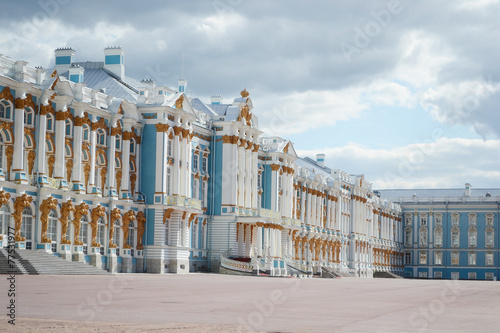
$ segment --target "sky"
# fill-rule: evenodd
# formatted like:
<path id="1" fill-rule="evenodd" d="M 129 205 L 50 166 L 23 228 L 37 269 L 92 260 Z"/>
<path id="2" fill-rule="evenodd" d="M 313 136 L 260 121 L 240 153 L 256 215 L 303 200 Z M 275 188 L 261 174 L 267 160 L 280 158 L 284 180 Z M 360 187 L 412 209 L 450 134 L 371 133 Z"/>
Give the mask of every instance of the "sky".
<path id="1" fill-rule="evenodd" d="M 326 153 L 326 164 L 333 169 L 364 175 L 374 188 L 462 188 L 467 181 L 474 187 L 500 187 L 500 20 L 500 0 L 459 0 L 453 1 L 419 0 L 325 1 L 315 0 L 260 1 L 238 0 L 146 1 L 80 1 L 72 0 L 8 1 L 2 0 L 0 15 L 0 54 L 46 68 L 54 66 L 54 48 L 69 46 L 76 50 L 76 61 L 104 61 L 103 48 L 117 44 L 124 48 L 126 75 L 138 79 L 151 78 L 159 85 L 174 87 L 182 76 L 188 80 L 189 95 L 209 102 L 211 95 L 220 94 L 228 104 L 245 88 L 249 91 L 260 126 L 266 136 L 279 136 L 292 141 L 299 155 L 314 158 L 317 153 Z"/>

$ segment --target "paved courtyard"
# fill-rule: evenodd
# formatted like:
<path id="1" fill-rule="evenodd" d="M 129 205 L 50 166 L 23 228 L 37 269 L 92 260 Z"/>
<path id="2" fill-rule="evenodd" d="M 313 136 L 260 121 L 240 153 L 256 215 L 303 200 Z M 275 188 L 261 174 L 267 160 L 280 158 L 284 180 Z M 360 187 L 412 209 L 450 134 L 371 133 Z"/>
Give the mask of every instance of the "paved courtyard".
<path id="1" fill-rule="evenodd" d="M 111 276 L 16 276 L 16 323 L 15 330 L 7 323 L 6 310 L 9 300 L 6 293 L 9 287 L 6 274 L 0 276 L 2 318 L 0 331 L 44 332 L 55 331 L 82 332 L 161 332 L 165 331 L 186 332 L 377 332 L 499 332 L 500 294 L 500 283 L 491 281 L 448 281 L 385 279 L 316 279 L 244 277 L 209 274 L 171 275 L 120 274 Z"/>

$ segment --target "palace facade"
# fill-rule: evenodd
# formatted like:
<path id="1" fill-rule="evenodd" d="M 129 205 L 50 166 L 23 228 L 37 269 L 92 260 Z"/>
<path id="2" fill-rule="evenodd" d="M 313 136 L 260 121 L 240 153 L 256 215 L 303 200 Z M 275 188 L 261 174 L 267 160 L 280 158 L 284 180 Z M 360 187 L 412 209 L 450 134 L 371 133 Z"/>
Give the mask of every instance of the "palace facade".
<path id="1" fill-rule="evenodd" d="M 187 80 L 181 79 L 175 89 L 158 85 L 151 80 L 137 81 L 125 75 L 124 52 L 120 47 L 105 48 L 102 62 L 76 62 L 76 51 L 70 48 L 55 49 L 55 68 L 48 70 L 0 56 L 0 235 L 3 247 L 13 245 L 21 251 L 45 251 L 68 260 L 85 262 L 113 272 L 184 273 L 203 270 L 242 274 L 260 272 L 272 275 L 307 274 L 324 270 L 338 274 L 369 277 L 378 271 L 403 274 L 403 210 L 401 206 L 378 195 L 363 175 L 354 175 L 325 166 L 323 154 L 315 159 L 297 157 L 292 141 L 277 137 L 263 137 L 249 92 L 244 90 L 231 103 L 223 103 L 222 96 L 213 96 L 208 104 L 187 94 Z"/>

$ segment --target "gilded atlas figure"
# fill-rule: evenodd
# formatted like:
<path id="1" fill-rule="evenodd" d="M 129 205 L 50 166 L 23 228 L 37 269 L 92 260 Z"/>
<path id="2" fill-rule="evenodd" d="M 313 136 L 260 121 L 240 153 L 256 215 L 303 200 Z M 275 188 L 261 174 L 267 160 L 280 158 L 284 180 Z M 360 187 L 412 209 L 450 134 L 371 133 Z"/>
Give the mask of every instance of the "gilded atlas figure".
<path id="1" fill-rule="evenodd" d="M 99 218 L 104 216 L 105 214 L 105 207 L 100 205 L 96 206 L 93 210 L 92 208 L 91 217 L 91 221 L 90 225 L 92 230 L 92 237 L 91 246 L 94 247 L 99 247 L 102 245 L 99 243 L 97 243 L 97 239 L 98 223 Z"/>
<path id="2" fill-rule="evenodd" d="M 120 209 L 116 208 L 114 208 L 111 213 L 111 217 L 109 223 L 109 248 L 115 248 L 118 246 L 117 245 L 113 243 L 114 223 L 116 219 L 120 220 L 121 216 L 121 212 Z"/>
<path id="3" fill-rule="evenodd" d="M 10 198 L 10 194 L 5 192 L 4 190 L 0 190 L 0 209 L 4 204 L 8 204 L 8 202 Z M 0 235 L 0 240 L 4 239 L 2 238 L 4 237 Z"/>
<path id="4" fill-rule="evenodd" d="M 138 226 L 137 237 L 137 244 L 136 249 L 139 250 L 143 250 L 144 248 L 143 244 L 142 243 L 142 239 L 145 229 L 146 218 L 144 213 L 142 212 L 138 212 L 136 217 Z"/>
<path id="5" fill-rule="evenodd" d="M 74 226 L 74 240 L 73 244 L 76 245 L 83 245 L 83 241 L 79 241 L 79 237 L 81 225 L 81 217 L 84 215 L 88 215 L 88 211 L 89 207 L 86 203 L 82 202 L 82 203 L 76 206 L 75 208 L 73 224 Z"/>
<path id="6" fill-rule="evenodd" d="M 21 229 L 22 221 L 22 213 L 25 208 L 30 206 L 31 202 L 34 201 L 32 197 L 26 194 L 24 194 L 18 197 L 17 197 L 14 203 L 14 213 L 12 214 L 15 221 L 15 241 L 25 241 L 25 237 L 21 237 L 20 233 Z"/>
<path id="7" fill-rule="evenodd" d="M 71 212 L 75 212 L 75 209 L 72 203 L 71 199 L 68 200 L 68 201 L 62 204 L 61 209 L 61 218 L 59 219 L 61 223 L 61 244 L 71 244 L 71 241 L 68 239 L 66 237 L 68 226 L 68 221 L 69 215 Z"/>
<path id="8" fill-rule="evenodd" d="M 129 225 L 130 221 L 136 220 L 135 214 L 133 210 L 129 210 L 128 212 L 123 215 L 122 221 L 123 239 L 123 248 L 128 249 L 129 249 L 133 246 L 127 243 L 129 234 Z"/>
<path id="9" fill-rule="evenodd" d="M 47 238 L 48 218 L 50 211 L 57 208 L 57 201 L 56 199 L 52 197 L 48 197 L 48 198 L 44 200 L 40 206 L 41 216 L 40 218 L 41 222 L 41 243 L 51 243 L 52 241 L 53 240 Z"/>

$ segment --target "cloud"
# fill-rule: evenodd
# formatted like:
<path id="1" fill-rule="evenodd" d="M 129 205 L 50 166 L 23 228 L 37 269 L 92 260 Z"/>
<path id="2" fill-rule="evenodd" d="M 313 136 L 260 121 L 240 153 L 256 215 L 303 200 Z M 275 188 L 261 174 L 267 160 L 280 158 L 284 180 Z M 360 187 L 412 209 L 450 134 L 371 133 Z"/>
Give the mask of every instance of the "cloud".
<path id="1" fill-rule="evenodd" d="M 373 183 L 374 188 L 398 188 L 461 187 L 466 181 L 477 187 L 492 187 L 492 179 L 500 178 L 500 171 L 498 167 L 500 163 L 500 140 L 493 140 L 485 141 L 477 139 L 464 139 L 440 137 L 440 132 L 435 132 L 434 138 L 430 138 L 425 142 L 417 143 L 405 146 L 382 149 L 375 149 L 354 143 L 341 147 L 334 148 L 328 147 L 305 151 L 298 150 L 299 156 L 308 156 L 314 159 L 317 153 L 326 153 L 326 164 L 333 169 L 340 169 L 353 174 L 365 174 L 366 179 Z"/>

